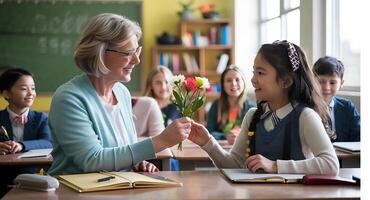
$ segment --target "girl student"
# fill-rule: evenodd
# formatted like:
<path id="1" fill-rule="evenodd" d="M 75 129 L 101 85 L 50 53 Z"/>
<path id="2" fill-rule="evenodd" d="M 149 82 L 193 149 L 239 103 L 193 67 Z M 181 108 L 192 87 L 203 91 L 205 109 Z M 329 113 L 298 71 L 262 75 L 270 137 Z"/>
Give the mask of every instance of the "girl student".
<path id="1" fill-rule="evenodd" d="M 219 140 L 224 139 L 228 140 L 229 144 L 233 144 L 236 137 L 240 130 L 241 121 L 247 112 L 251 107 L 255 107 L 255 103 L 247 99 L 246 92 L 246 80 L 244 75 L 240 68 L 234 65 L 231 65 L 222 72 L 220 81 L 221 85 L 221 93 L 219 99 L 215 100 L 212 104 L 210 109 L 208 113 L 207 124 L 207 129 L 215 139 Z"/>
<path id="2" fill-rule="evenodd" d="M 154 98 L 158 103 L 161 109 L 164 120 L 164 124 L 166 128 L 172 121 L 173 121 L 181 117 L 180 111 L 178 109 L 171 101 L 172 95 L 172 88 L 169 82 L 171 77 L 173 76 L 172 72 L 168 68 L 164 66 L 155 66 L 152 70 L 148 76 L 146 83 L 146 87 L 144 92 L 144 96 L 149 96 Z"/>
<path id="3" fill-rule="evenodd" d="M 47 117 L 44 113 L 31 110 L 30 107 L 33 103 L 36 96 L 35 84 L 31 73 L 23 69 L 17 68 L 11 68 L 4 72 L 0 77 L 0 92 L 9 105 L 6 109 L 0 111 L 0 132 L 3 132 L 0 135 L 0 154 L 7 154 L 27 151 L 33 149 L 52 148 L 50 130 L 47 121 Z"/>
<path id="4" fill-rule="evenodd" d="M 284 40 L 262 45 L 254 61 L 252 82 L 258 104 L 257 108 L 249 110 L 243 120 L 240 132 L 230 152 L 225 151 L 209 133 L 205 127 L 193 121 L 192 130 L 188 138 L 203 148 L 210 156 L 219 168 L 247 168 L 252 172 L 263 171 L 269 173 L 298 173 L 337 174 L 339 170 L 339 162 L 324 126 L 327 122 L 328 111 L 320 92 L 319 87 L 309 67 L 304 53 L 299 46 Z"/>

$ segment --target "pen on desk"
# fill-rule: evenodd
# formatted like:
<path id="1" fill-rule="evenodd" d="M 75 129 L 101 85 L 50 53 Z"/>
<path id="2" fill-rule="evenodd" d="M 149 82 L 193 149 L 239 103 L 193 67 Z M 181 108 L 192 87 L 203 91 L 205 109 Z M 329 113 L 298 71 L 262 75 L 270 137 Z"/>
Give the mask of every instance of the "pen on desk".
<path id="1" fill-rule="evenodd" d="M 4 134 L 6 138 L 6 140 L 10 140 L 9 136 L 4 126 L 1 126 L 2 132 Z"/>
<path id="2" fill-rule="evenodd" d="M 101 182 L 108 181 L 115 178 L 114 176 L 110 176 L 102 178 L 101 178 L 97 180 L 97 182 Z"/>

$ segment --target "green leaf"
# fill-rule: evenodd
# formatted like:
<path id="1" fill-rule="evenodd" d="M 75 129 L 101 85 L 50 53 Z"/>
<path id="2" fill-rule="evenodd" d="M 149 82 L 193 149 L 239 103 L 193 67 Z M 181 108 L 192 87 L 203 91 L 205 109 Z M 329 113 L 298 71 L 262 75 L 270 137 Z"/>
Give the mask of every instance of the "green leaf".
<path id="1" fill-rule="evenodd" d="M 205 97 L 203 96 L 199 97 L 198 96 L 197 100 L 194 101 L 192 105 L 192 111 L 194 112 L 198 110 L 204 103 L 205 101 Z"/>
<path id="2" fill-rule="evenodd" d="M 175 98 L 175 103 L 180 109 L 181 110 L 180 106 L 181 108 L 182 106 L 182 99 L 178 92 L 174 90 L 173 89 L 173 94 Z"/>

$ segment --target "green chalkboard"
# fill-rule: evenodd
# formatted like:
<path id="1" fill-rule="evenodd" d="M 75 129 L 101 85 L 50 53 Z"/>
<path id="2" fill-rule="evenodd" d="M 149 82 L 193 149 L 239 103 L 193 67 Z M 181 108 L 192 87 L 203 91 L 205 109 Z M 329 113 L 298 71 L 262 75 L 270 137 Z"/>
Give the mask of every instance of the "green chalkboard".
<path id="1" fill-rule="evenodd" d="M 34 74 L 38 92 L 54 92 L 57 87 L 81 72 L 74 63 L 73 58 L 73 53 L 76 43 L 83 28 L 91 17 L 97 14 L 109 12 L 123 15 L 141 24 L 141 17 L 142 3 L 138 1 L 110 1 L 104 0 L 100 1 L 52 0 L 48 1 L 38 0 L 2 0 L 0 3 L 0 65 L 10 65 L 24 68 L 30 71 Z M 141 67 L 137 66 L 134 70 L 132 75 L 132 79 L 127 85 L 130 90 L 135 91 L 140 91 L 141 87 Z"/>

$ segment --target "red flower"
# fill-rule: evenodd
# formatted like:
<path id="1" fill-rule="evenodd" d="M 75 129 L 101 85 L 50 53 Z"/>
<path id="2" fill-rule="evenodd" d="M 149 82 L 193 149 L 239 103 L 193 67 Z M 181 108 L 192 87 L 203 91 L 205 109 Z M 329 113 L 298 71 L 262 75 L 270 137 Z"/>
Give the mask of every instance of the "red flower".
<path id="1" fill-rule="evenodd" d="M 183 84 L 184 88 L 189 91 L 189 90 L 192 91 L 196 91 L 197 89 L 196 79 L 193 77 L 188 77 L 184 80 Z"/>
<path id="2" fill-rule="evenodd" d="M 207 93 L 212 92 L 212 87 L 207 87 L 206 90 Z"/>

